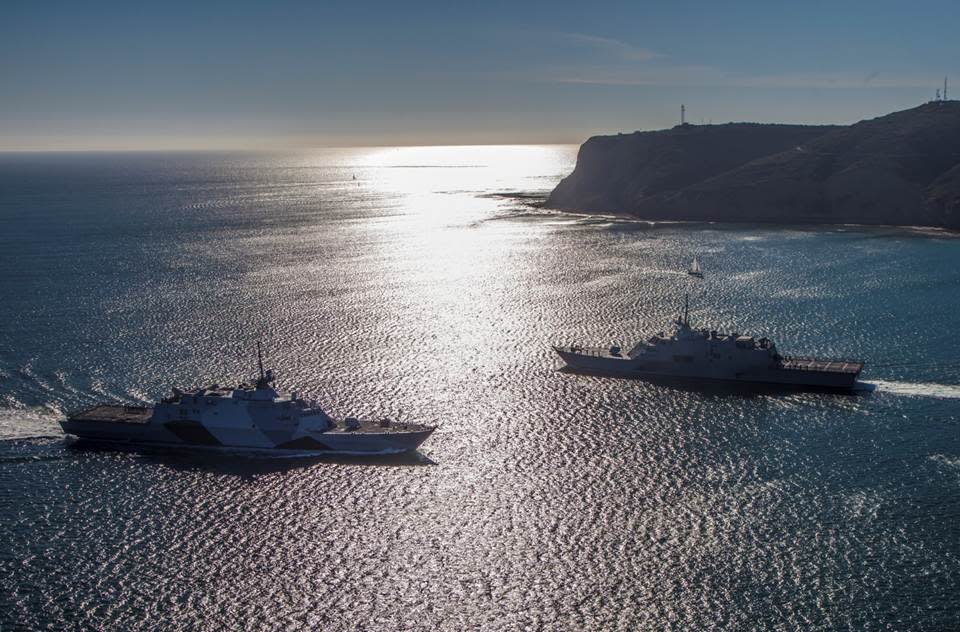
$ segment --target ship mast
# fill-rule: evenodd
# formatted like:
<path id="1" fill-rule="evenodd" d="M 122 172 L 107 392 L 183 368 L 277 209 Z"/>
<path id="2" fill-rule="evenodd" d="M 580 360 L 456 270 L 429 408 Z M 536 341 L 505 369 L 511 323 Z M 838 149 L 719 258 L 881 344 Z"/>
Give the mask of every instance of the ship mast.
<path id="1" fill-rule="evenodd" d="M 685 294 L 684 311 L 683 323 L 685 326 L 689 326 L 688 313 L 688 304 L 689 294 Z"/>
<path id="2" fill-rule="evenodd" d="M 257 341 L 257 350 L 259 373 L 260 377 L 260 381 L 263 381 L 265 379 L 265 375 L 262 358 L 261 344 L 260 341 Z"/>

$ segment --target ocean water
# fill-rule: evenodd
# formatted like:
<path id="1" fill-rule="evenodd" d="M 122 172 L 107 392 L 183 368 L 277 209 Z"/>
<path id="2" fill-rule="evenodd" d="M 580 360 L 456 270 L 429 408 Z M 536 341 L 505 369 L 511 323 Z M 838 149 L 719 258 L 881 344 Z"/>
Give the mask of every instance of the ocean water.
<path id="1" fill-rule="evenodd" d="M 361 149 L 265 154 L 0 154 L 0 629 L 632 630 L 637 629 L 946 630 L 960 626 L 960 240 L 937 232 L 891 229 L 658 224 L 545 212 L 533 204 L 574 166 L 575 146 Z M 67 411 L 103 400 L 149 402 L 177 386 L 240 381 L 253 373 L 258 339 L 282 386 L 319 398 L 336 414 L 386 415 L 441 425 L 415 458 L 278 460 L 94 451 L 66 444 L 55 421 Z M 864 358 L 873 392 L 857 396 L 692 389 L 563 373 L 550 343 L 626 343 L 667 328 L 687 292 L 695 324 L 771 337 L 783 351 Z M 696 254 L 707 276 L 698 282 L 683 272 Z"/>

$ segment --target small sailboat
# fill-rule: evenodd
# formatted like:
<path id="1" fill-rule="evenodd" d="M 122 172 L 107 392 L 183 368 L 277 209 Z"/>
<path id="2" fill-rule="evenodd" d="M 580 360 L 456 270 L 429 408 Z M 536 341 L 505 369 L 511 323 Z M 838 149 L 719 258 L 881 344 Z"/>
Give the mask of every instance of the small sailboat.
<path id="1" fill-rule="evenodd" d="M 700 266 L 698 259 L 694 257 L 690 268 L 688 271 L 689 275 L 699 278 L 703 278 L 703 273 Z"/>

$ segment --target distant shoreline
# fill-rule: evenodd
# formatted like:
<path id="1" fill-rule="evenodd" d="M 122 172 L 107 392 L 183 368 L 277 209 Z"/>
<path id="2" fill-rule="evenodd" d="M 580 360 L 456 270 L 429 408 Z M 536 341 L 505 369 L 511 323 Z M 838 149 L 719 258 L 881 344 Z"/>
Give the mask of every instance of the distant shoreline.
<path id="1" fill-rule="evenodd" d="M 488 197 L 496 197 L 515 200 L 553 215 L 564 216 L 595 220 L 605 220 L 638 224 L 646 224 L 652 227 L 677 225 L 682 226 L 707 225 L 713 227 L 721 227 L 742 228 L 746 227 L 795 229 L 817 229 L 840 232 L 841 229 L 851 229 L 860 232 L 869 232 L 873 230 L 882 230 L 918 236 L 933 237 L 960 238 L 960 228 L 933 226 L 888 224 L 801 222 L 764 222 L 752 221 L 718 220 L 646 219 L 626 212 L 604 211 L 583 211 L 552 208 L 546 205 L 546 196 L 533 193 L 515 192 L 517 193 L 504 193 L 484 194 Z M 532 202 L 537 197 L 538 201 Z"/>

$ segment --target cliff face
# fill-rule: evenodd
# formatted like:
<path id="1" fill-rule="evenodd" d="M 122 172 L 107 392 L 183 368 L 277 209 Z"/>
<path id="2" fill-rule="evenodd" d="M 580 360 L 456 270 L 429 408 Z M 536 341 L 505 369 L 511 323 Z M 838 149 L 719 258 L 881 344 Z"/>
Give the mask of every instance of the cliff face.
<path id="1" fill-rule="evenodd" d="M 546 202 L 549 207 L 571 210 L 628 213 L 646 219 L 733 221 L 891 224 L 960 227 L 960 101 L 932 103 L 846 127 L 733 124 L 714 126 L 686 126 L 655 132 L 591 138 L 581 147 L 575 171 L 558 185 Z"/>
<path id="2" fill-rule="evenodd" d="M 645 199 L 677 191 L 738 167 L 752 160 L 792 148 L 838 128 L 833 126 L 768 125 L 744 123 L 731 123 L 723 125 L 698 126 L 686 125 L 667 130 L 590 138 L 580 149 L 576 168 L 572 174 L 560 182 L 549 198 L 547 205 L 556 208 L 603 211 L 633 210 Z"/>

